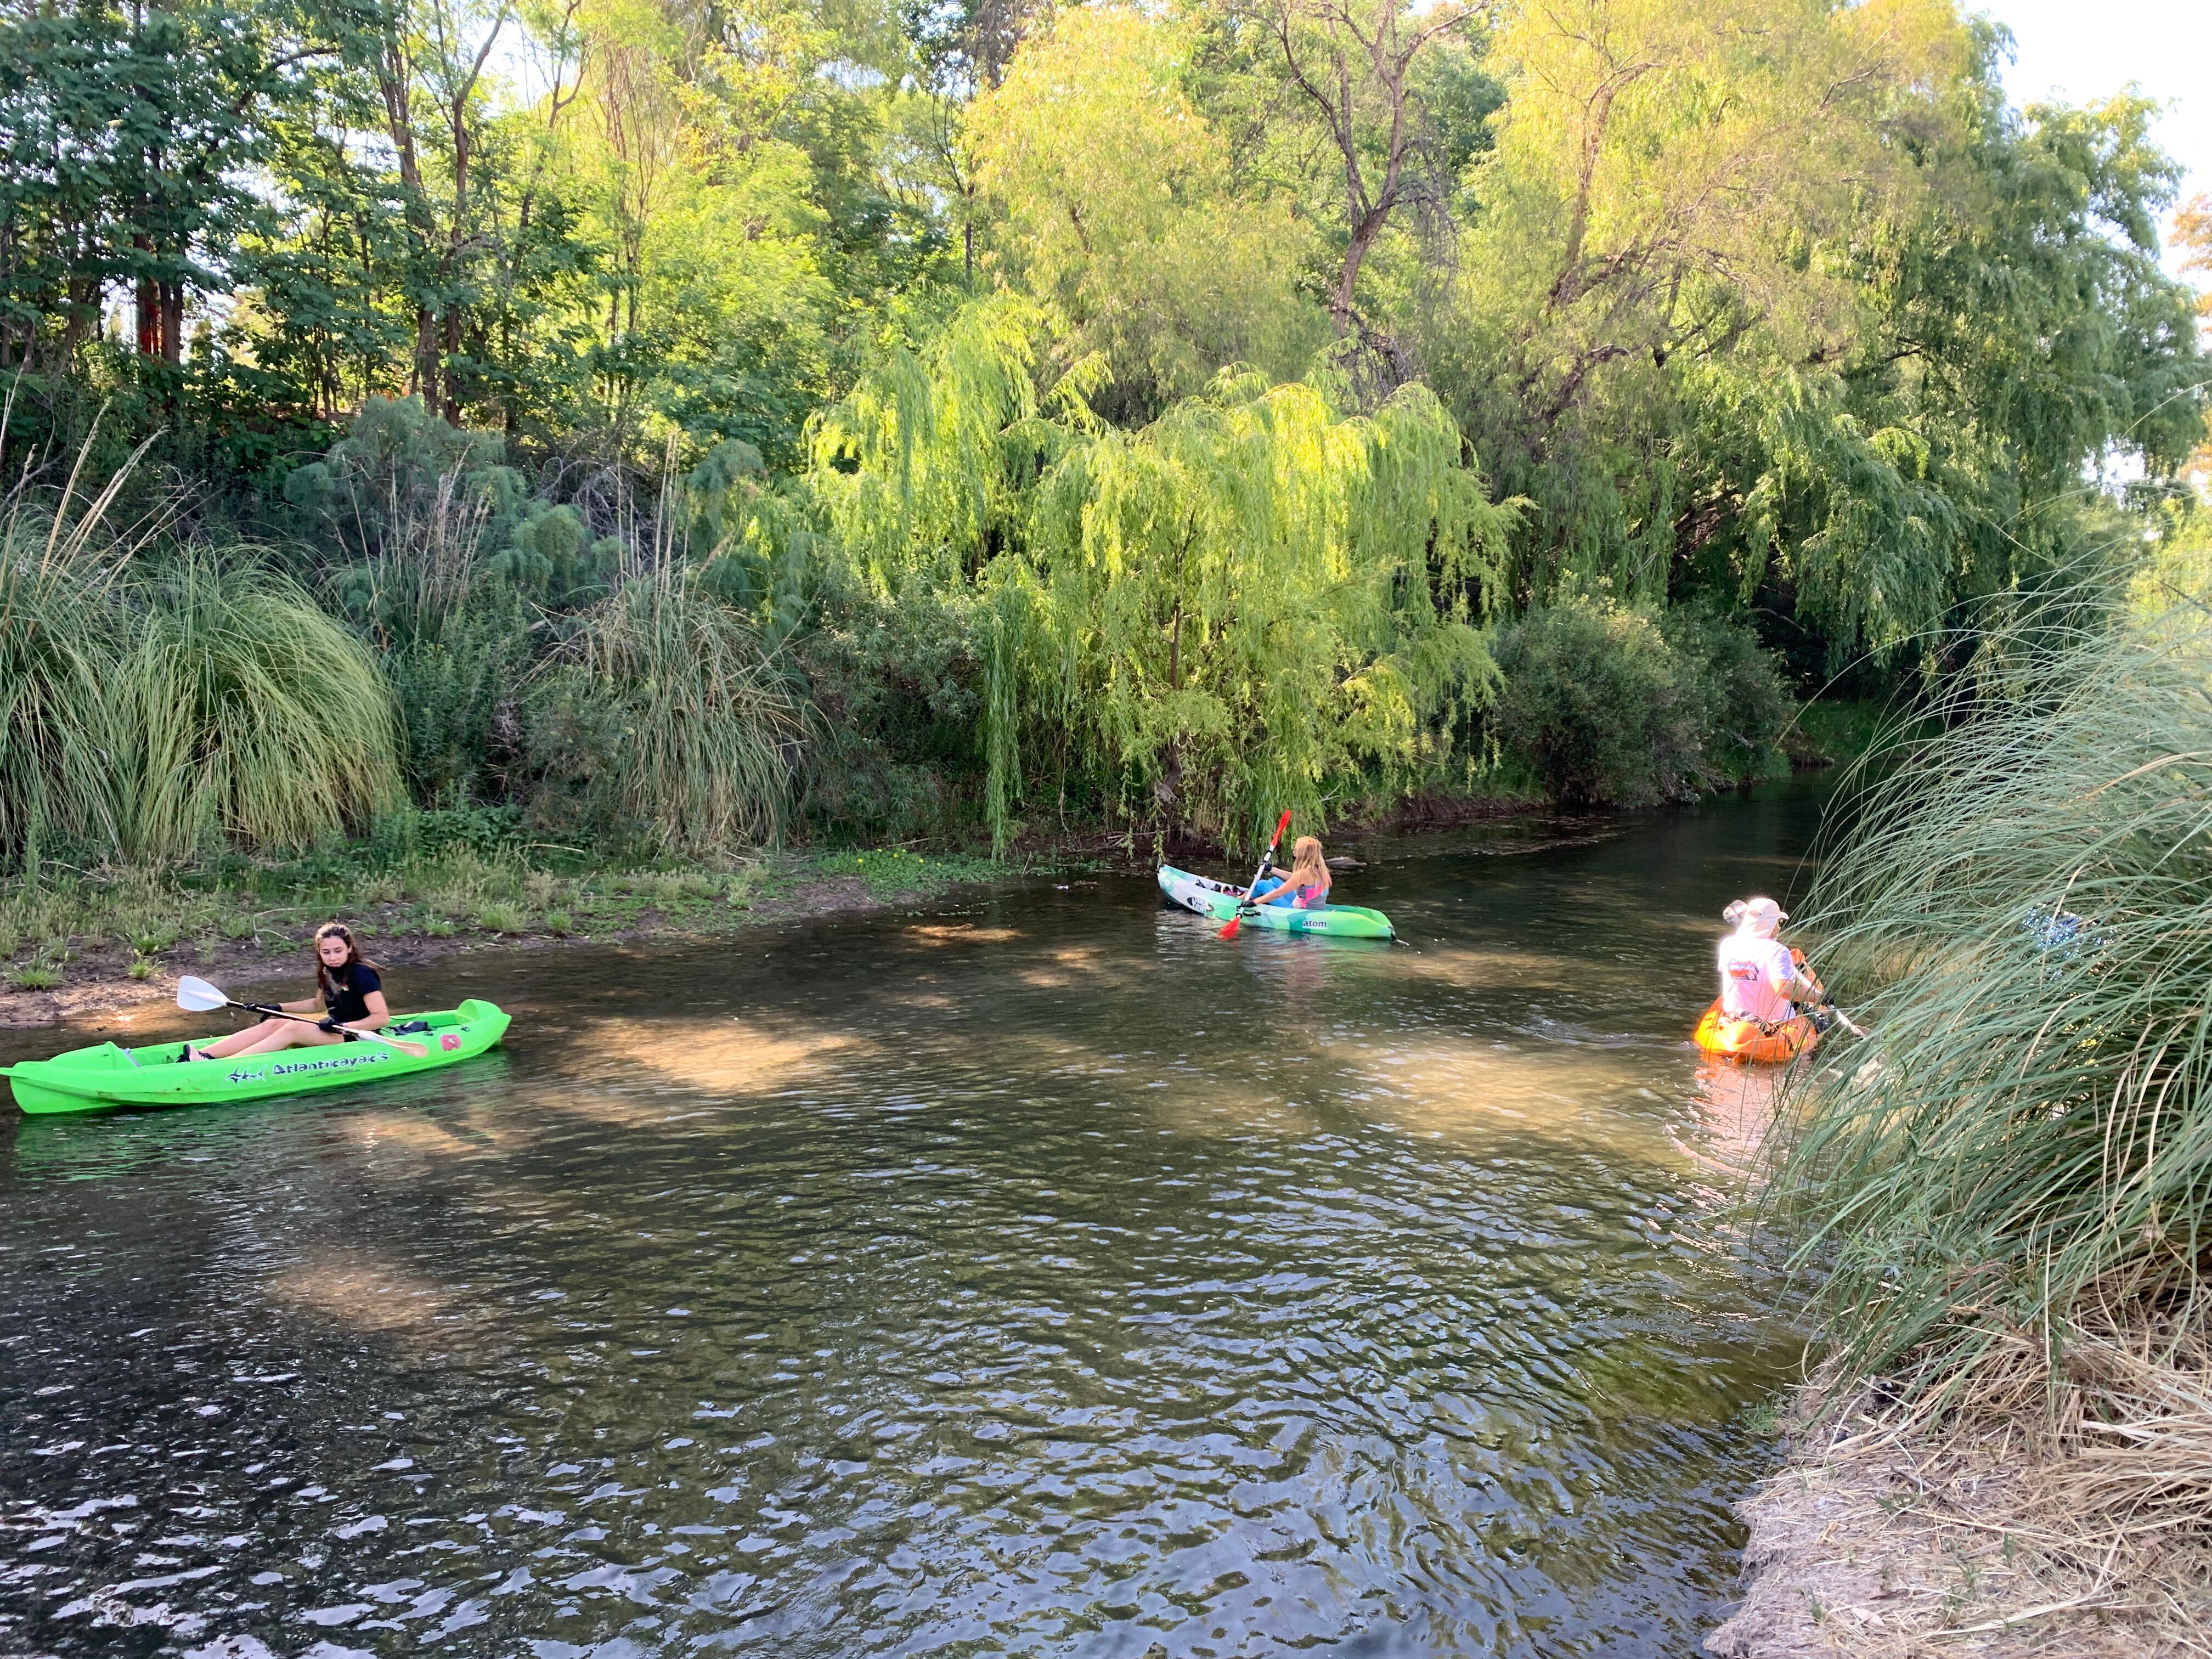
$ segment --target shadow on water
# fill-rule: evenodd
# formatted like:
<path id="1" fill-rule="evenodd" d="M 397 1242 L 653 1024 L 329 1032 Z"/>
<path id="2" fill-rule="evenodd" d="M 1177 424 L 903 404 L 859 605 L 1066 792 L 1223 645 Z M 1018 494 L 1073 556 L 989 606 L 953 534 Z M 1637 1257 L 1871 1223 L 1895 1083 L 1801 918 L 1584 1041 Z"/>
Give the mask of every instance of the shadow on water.
<path id="1" fill-rule="evenodd" d="M 1742 1419 L 1795 1362 L 1764 1266 L 1728 1209 L 1762 1121 L 1754 1084 L 1700 1068 L 1684 1033 L 1705 999 L 1721 904 L 1752 885 L 1787 895 L 1821 799 L 1805 784 L 1660 817 L 1371 845 L 1343 896 L 1390 910 L 1408 942 L 1378 948 L 1259 933 L 1227 945 L 1135 879 L 1025 886 L 950 912 L 816 924 L 708 948 L 466 957 L 407 974 L 400 994 L 422 1006 L 490 994 L 517 1016 L 509 1047 L 460 1071 L 291 1102 L 108 1119 L 21 1120 L 0 1146 L 0 1653 L 900 1654 L 1246 1655 L 1319 1645 L 1352 1654 L 1691 1654 L 1730 1590 L 1737 1534 L 1727 1509 L 1767 1455 Z"/>

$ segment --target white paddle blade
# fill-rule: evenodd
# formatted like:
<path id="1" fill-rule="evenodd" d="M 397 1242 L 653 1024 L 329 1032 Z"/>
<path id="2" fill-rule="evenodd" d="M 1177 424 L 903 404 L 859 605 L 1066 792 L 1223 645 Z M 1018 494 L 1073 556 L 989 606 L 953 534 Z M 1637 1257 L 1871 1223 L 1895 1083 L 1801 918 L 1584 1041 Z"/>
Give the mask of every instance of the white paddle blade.
<path id="1" fill-rule="evenodd" d="M 210 1012 L 226 1006 L 228 1000 L 221 990 L 206 981 L 193 976 L 186 975 L 179 978 L 176 996 L 177 1006 L 180 1008 L 195 1012 Z"/>

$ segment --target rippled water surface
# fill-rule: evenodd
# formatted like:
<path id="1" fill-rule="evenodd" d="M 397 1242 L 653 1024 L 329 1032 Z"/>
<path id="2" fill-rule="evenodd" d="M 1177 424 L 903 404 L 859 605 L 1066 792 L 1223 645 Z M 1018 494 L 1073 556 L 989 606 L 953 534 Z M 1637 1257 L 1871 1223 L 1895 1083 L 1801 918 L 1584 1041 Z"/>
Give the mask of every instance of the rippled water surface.
<path id="1" fill-rule="evenodd" d="M 1230 945 L 1135 879 L 1025 885 L 952 910 L 793 927 L 717 949 L 484 955 L 389 975 L 403 1006 L 490 994 L 516 1014 L 508 1047 L 459 1071 L 282 1103 L 0 1127 L 0 1655 L 924 1655 L 1691 1654 L 1731 1591 L 1739 1535 L 1727 1509 L 1770 1455 L 1744 1419 L 1795 1355 L 1725 1203 L 1757 1107 L 1701 1073 L 1684 1033 L 1705 999 L 1718 908 L 1735 891 L 1789 890 L 1820 802 L 1799 788 L 1576 831 L 1518 825 L 1389 846 L 1340 896 L 1390 910 L 1410 944 L 1335 945 L 1255 932 Z M 9 1059 L 92 1040 L 52 1031 L 9 1036 Z"/>

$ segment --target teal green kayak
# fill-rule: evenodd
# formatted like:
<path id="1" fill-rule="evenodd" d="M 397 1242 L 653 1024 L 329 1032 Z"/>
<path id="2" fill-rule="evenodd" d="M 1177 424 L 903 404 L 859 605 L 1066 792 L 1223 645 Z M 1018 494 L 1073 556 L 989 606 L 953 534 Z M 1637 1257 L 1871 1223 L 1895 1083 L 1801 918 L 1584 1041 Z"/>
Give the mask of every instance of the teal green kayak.
<path id="1" fill-rule="evenodd" d="M 1261 904 L 1244 912 L 1244 923 L 1289 933 L 1332 937 L 1390 939 L 1395 935 L 1389 917 L 1372 908 L 1330 902 L 1317 909 L 1297 909 L 1289 905 Z M 1161 890 L 1171 902 L 1224 923 L 1237 913 L 1245 890 L 1169 866 L 1161 866 L 1157 876 Z"/>
<path id="2" fill-rule="evenodd" d="M 392 1034 L 428 1048 L 423 1059 L 372 1041 L 297 1048 L 239 1059 L 178 1062 L 181 1042 L 126 1049 L 112 1042 L 0 1069 L 8 1077 L 18 1107 L 27 1115 L 75 1113 L 122 1108 L 154 1108 L 258 1099 L 393 1078 L 447 1066 L 482 1054 L 501 1040 L 510 1019 L 495 1003 L 471 999 L 452 1011 L 394 1017 Z M 196 1046 L 219 1040 L 211 1036 L 194 1040 Z"/>

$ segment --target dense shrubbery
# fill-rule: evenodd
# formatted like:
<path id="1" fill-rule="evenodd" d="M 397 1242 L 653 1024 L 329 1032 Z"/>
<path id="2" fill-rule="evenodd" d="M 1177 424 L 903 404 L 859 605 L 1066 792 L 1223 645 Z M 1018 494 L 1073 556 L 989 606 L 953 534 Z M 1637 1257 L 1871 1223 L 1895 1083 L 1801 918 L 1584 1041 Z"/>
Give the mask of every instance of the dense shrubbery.
<path id="1" fill-rule="evenodd" d="M 2088 501 L 2084 468 L 2124 451 L 2154 498 L 2202 436 L 2205 378 L 2186 290 L 2161 270 L 2154 228 L 2178 182 L 2141 99 L 2019 111 L 2002 94 L 1996 35 L 1950 0 L 1759 0 L 1750 27 L 1732 0 L 1506 8 L 1297 3 L 833 9 L 315 7 L 234 0 L 149 9 L 88 1 L 0 15 L 0 130 L 11 137 L 0 209 L 0 457 L 58 513 L 73 453 L 97 480 L 151 444 L 118 513 L 172 525 L 142 551 L 250 546 L 282 631 L 305 639 L 304 591 L 366 646 L 392 695 L 344 696 L 348 718 L 398 724 L 397 768 L 417 803 L 512 806 L 543 830 L 702 854 L 806 821 L 847 833 L 1013 836 L 1076 818 L 1243 840 L 1279 805 L 1310 818 L 1527 766 L 1573 800 L 1664 800 L 1769 765 L 1781 694 L 1751 619 L 1808 687 L 1851 663 L 1858 696 L 1970 665 L 1984 600 L 2050 585 L 2118 501 Z M 266 732 L 203 696 L 173 808 L 119 805 L 112 734 L 62 716 L 132 652 L 158 599 L 119 549 L 79 539 L 59 568 L 11 553 L 26 610 L 82 608 L 92 633 L 1 639 L 0 846 L 16 857 L 57 835 L 102 854 L 224 836 L 270 844 L 353 828 L 389 787 L 390 757 L 350 795 L 302 782 L 292 817 L 213 754 L 282 751 L 289 705 L 268 704 Z M 199 629 L 249 684 L 222 624 Z"/>
<path id="2" fill-rule="evenodd" d="M 1503 683 L 1491 716 L 1506 751 L 1531 765 L 1553 796 L 1569 804 L 1643 805 L 1673 799 L 1775 769 L 1790 703 L 1773 660 L 1746 630 L 1698 607 L 1680 607 L 1657 617 L 1621 605 L 1607 597 L 1571 593 L 1532 611 L 1503 632 L 1496 652 Z"/>

